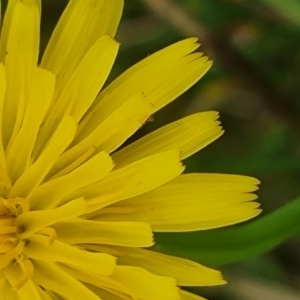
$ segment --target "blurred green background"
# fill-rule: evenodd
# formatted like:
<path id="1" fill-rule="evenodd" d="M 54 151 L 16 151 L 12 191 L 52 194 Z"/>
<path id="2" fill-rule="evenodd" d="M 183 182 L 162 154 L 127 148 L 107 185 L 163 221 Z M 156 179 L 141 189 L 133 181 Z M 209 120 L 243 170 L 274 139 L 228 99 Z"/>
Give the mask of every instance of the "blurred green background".
<path id="1" fill-rule="evenodd" d="M 154 122 L 147 123 L 131 140 L 135 139 L 154 129 L 179 118 L 199 111 L 216 110 L 220 112 L 220 118 L 226 132 L 219 140 L 185 161 L 187 172 L 210 172 L 243 174 L 258 177 L 262 182 L 259 195 L 265 215 L 290 202 L 300 194 L 300 21 L 300 0 L 129 0 L 125 0 L 125 8 L 117 39 L 122 45 L 109 82 L 127 68 L 148 55 L 176 41 L 191 36 L 198 36 L 202 44 L 201 50 L 214 60 L 214 65 L 205 77 L 190 90 L 154 116 Z M 300 300 L 300 236 L 296 234 L 269 252 L 261 255 L 247 256 L 237 262 L 224 265 L 220 267 L 229 283 L 225 286 L 211 288 L 191 289 L 213 300 Z M 42 0 L 43 5 L 42 20 L 42 49 L 43 49 L 67 1 L 63 0 Z M 201 262 L 201 251 L 198 256 L 197 247 L 193 244 L 193 236 L 189 236 L 183 243 L 183 256 L 188 256 L 189 248 L 193 248 L 192 258 Z M 157 238 L 163 243 L 164 236 Z M 290 217 L 285 213 L 284 218 Z"/>

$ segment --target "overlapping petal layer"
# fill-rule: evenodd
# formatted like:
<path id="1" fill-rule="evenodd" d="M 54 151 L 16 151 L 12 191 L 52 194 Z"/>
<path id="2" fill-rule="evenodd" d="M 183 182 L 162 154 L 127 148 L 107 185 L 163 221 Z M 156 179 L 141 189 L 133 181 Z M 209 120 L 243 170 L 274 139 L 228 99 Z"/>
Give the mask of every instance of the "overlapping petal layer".
<path id="1" fill-rule="evenodd" d="M 0 298 L 17 300 L 86 299 L 118 300 L 122 299 L 147 300 L 194 300 L 202 298 L 180 289 L 179 286 L 219 285 L 225 283 L 220 273 L 185 259 L 174 257 L 144 249 L 154 244 L 153 231 L 181 231 L 204 230 L 232 224 L 254 217 L 259 211 L 253 192 L 259 182 L 253 178 L 234 175 L 206 174 L 182 174 L 184 167 L 180 161 L 211 143 L 223 133 L 216 112 L 197 113 L 166 126 L 121 149 L 117 150 L 129 137 L 141 127 L 152 114 L 175 99 L 204 75 L 211 65 L 210 61 L 196 50 L 199 45 L 196 38 L 186 39 L 149 56 L 131 68 L 102 90 L 118 52 L 119 44 L 113 39 L 120 19 L 123 5 L 123 0 L 71 0 L 61 18 L 39 65 L 38 58 L 41 0 L 9 0 L 0 38 L 0 258 Z"/>

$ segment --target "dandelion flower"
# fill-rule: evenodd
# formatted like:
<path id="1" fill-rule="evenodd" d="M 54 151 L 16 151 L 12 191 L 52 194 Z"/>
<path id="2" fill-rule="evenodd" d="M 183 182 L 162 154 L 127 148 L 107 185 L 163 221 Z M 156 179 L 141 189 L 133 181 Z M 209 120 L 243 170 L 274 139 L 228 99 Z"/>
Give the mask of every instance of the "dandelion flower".
<path id="1" fill-rule="evenodd" d="M 182 174 L 184 168 L 181 161 L 222 135 L 217 112 L 197 113 L 166 126 L 119 150 L 118 149 L 151 115 L 181 94 L 203 76 L 212 63 L 195 49 L 199 46 L 194 38 L 184 40 L 153 54 L 131 68 L 104 89 L 102 88 L 113 65 L 119 46 L 113 38 L 120 19 L 123 0 L 71 0 L 56 27 L 40 62 L 38 62 L 41 0 L 10 0 L 3 21 L 0 44 L 0 273 L 0 299 L 68 299 L 109 300 L 124 299 L 153 300 L 202 299 L 178 288 L 184 286 L 216 285 L 225 283 L 219 272 L 190 261 L 154 252 L 146 249 L 154 244 L 153 231 L 167 232 L 204 230 L 233 224 L 253 217 L 259 213 L 258 204 L 252 201 L 257 197 L 252 194 L 259 181 L 249 177 L 215 174 Z"/>

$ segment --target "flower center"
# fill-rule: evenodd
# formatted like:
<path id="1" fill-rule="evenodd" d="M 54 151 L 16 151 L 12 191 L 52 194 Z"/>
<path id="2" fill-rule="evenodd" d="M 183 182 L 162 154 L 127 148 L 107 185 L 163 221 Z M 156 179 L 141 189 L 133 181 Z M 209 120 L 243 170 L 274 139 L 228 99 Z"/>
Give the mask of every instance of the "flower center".
<path id="1" fill-rule="evenodd" d="M 31 278 L 33 272 L 33 267 L 30 261 L 24 257 L 23 251 L 26 243 L 26 240 L 19 237 L 19 233 L 23 233 L 24 228 L 16 226 L 15 222 L 18 216 L 25 212 L 28 212 L 30 208 L 27 199 L 17 197 L 8 199 L 0 198 L 0 270 L 1 270 L 8 266 L 11 262 L 18 263 L 23 272 L 20 277 L 20 280 L 14 288 L 18 289 Z"/>
<path id="2" fill-rule="evenodd" d="M 29 211 L 29 205 L 26 199 L 17 197 L 9 199 L 0 198 L 0 269 L 2 269 L 8 265 L 12 259 L 17 259 L 22 253 L 25 243 L 25 241 L 19 238 L 18 239 L 18 234 L 24 230 L 23 228 L 19 228 L 15 225 L 15 221 L 18 216 L 23 213 Z"/>

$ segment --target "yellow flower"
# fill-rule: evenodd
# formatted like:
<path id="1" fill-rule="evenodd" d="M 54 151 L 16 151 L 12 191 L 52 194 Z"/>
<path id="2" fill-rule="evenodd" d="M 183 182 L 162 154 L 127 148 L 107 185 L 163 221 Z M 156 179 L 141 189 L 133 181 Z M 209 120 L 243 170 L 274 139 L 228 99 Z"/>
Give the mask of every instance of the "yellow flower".
<path id="1" fill-rule="evenodd" d="M 224 284 L 220 273 L 187 260 L 153 252 L 142 248 L 154 245 L 152 231 L 166 232 L 202 230 L 224 226 L 249 219 L 260 212 L 252 191 L 256 190 L 257 180 L 249 177 L 214 174 L 192 174 L 180 175 L 184 169 L 180 161 L 207 145 L 222 134 L 216 112 L 197 113 L 162 128 L 120 150 L 115 150 L 155 112 L 173 100 L 201 78 L 212 63 L 196 51 L 198 44 L 194 38 L 182 41 L 153 54 L 127 71 L 106 88 L 102 88 L 114 62 L 119 45 L 113 38 L 120 19 L 123 0 L 71 0 L 55 30 L 40 63 L 38 64 L 40 0 L 10 0 L 3 23 L 0 46 L 0 164 L 0 299 L 43 300 L 55 299 L 86 300 L 100 299 L 107 300 L 126 299 L 155 300 L 202 299 L 176 287 Z"/>

